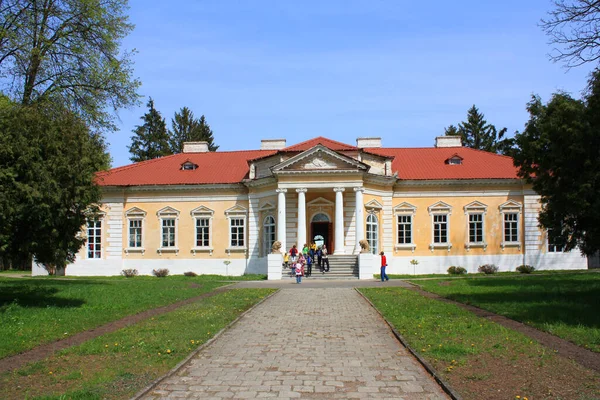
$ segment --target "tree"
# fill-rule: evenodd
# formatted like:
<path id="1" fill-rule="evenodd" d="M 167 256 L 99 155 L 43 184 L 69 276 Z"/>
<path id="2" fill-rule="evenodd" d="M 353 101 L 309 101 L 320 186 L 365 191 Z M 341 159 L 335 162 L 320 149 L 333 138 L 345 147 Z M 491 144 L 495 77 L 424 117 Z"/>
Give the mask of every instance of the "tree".
<path id="1" fill-rule="evenodd" d="M 541 27 L 550 38 L 550 43 L 557 45 L 550 57 L 554 62 L 564 61 L 567 68 L 575 67 L 590 62 L 594 62 L 600 59 L 600 0 L 558 0 L 554 2 L 555 9 L 549 12 L 549 18 L 541 20 Z"/>
<path id="2" fill-rule="evenodd" d="M 216 151 L 219 146 L 214 145 L 213 133 L 210 127 L 206 122 L 204 114 L 200 119 L 195 119 L 192 111 L 188 107 L 184 107 L 178 112 L 176 112 L 172 121 L 172 128 L 169 132 L 170 138 L 170 148 L 173 153 L 178 153 L 182 151 L 183 145 L 184 142 L 203 141 L 208 142 L 209 151 Z"/>
<path id="3" fill-rule="evenodd" d="M 136 91 L 141 82 L 132 78 L 132 52 L 120 50 L 121 41 L 133 28 L 124 12 L 128 8 L 126 0 L 79 1 L 73 0 L 0 0 L 0 77 L 5 78 L 5 92 L 15 101 L 25 105 L 48 99 L 76 112 L 92 126 L 116 129 L 112 123 L 114 116 L 107 112 L 107 108 L 117 109 L 137 104 L 138 98 Z"/>
<path id="4" fill-rule="evenodd" d="M 519 167 L 519 176 L 533 184 L 533 188 L 541 197 L 542 210 L 539 217 L 540 226 L 552 231 L 555 244 L 564 245 L 566 251 L 579 247 L 582 254 L 590 255 L 600 250 L 600 197 L 597 192 L 600 185 L 600 134 L 600 72 L 596 69 L 589 82 L 588 91 L 582 100 L 575 99 L 564 93 L 555 93 L 545 106 L 539 97 L 534 96 L 527 106 L 530 116 L 523 132 L 516 135 L 517 149 L 514 155 L 515 166 Z"/>
<path id="5" fill-rule="evenodd" d="M 493 152 L 506 151 L 509 146 L 507 139 L 501 140 L 508 129 L 504 128 L 498 131 L 494 125 L 488 124 L 483 115 L 474 104 L 467 112 L 467 121 L 459 123 L 458 127 L 451 125 L 445 129 L 445 135 L 457 135 L 461 136 L 463 145 L 476 149 Z"/>
<path id="6" fill-rule="evenodd" d="M 149 111 L 140 118 L 145 122 L 137 127 L 133 131 L 132 144 L 128 147 L 131 154 L 130 160 L 134 162 L 138 162 L 152 159 L 172 154 L 169 144 L 169 136 L 167 132 L 165 119 L 161 115 L 155 108 L 153 99 L 151 97 L 147 104 Z"/>
<path id="7" fill-rule="evenodd" d="M 95 172 L 108 167 L 109 159 L 102 137 L 91 132 L 81 118 L 64 109 L 59 115 L 55 105 L 50 109 L 41 103 L 31 106 L 13 104 L 0 106 L 0 256 L 14 265 L 33 256 L 36 261 L 46 266 L 51 271 L 55 269 L 63 271 L 67 264 L 73 261 L 76 253 L 86 241 L 78 234 L 88 218 L 95 218 L 102 192 L 94 182 Z"/>

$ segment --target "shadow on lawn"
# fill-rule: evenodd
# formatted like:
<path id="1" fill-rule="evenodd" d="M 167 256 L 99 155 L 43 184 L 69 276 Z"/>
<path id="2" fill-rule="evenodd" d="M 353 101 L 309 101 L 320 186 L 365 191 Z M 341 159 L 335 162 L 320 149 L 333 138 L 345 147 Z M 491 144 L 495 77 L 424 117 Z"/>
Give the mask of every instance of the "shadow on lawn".
<path id="1" fill-rule="evenodd" d="M 57 297 L 56 295 L 61 292 L 61 287 L 71 284 L 73 282 L 61 281 L 36 281 L 19 281 L 9 282 L 3 281 L 0 285 L 0 313 L 5 311 L 5 306 L 12 304 L 16 304 L 23 307 L 34 307 L 38 308 L 55 307 L 63 308 L 72 307 L 79 307 L 86 303 L 83 299 Z M 102 283 L 90 281 L 77 281 L 76 285 L 87 284 L 102 284 Z"/>
<path id="2" fill-rule="evenodd" d="M 475 292 L 461 292 L 459 286 L 452 292 L 446 293 L 447 297 L 453 300 L 482 307 L 517 320 L 536 324 L 553 323 L 562 323 L 573 326 L 582 326 L 594 328 L 600 327 L 600 315 L 597 304 L 600 297 L 600 280 L 587 280 L 580 277 L 560 277 L 556 276 L 548 277 L 533 276 L 520 279 L 505 279 L 501 278 L 485 279 L 475 279 L 465 282 L 470 288 L 475 288 Z"/>

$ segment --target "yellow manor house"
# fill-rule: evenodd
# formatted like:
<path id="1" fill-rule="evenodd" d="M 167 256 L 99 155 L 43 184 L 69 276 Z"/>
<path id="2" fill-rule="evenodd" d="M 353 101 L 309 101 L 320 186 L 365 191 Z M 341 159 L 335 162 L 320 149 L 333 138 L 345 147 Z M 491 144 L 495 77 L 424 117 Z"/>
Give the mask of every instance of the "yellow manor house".
<path id="1" fill-rule="evenodd" d="M 495 264 L 503 271 L 513 270 L 523 263 L 542 269 L 587 269 L 587 259 L 576 252 L 563 252 L 538 225 L 539 197 L 518 175 L 511 158 L 461 146 L 460 136 L 442 136 L 429 148 L 384 148 L 380 138 L 358 138 L 355 146 L 320 137 L 287 147 L 285 139 L 262 140 L 260 150 L 209 152 L 206 142 L 185 143 L 182 153 L 99 172 L 97 178 L 103 190 L 102 217 L 88 223 L 86 244 L 66 270 L 67 275 L 119 275 L 123 269 L 137 269 L 140 274 L 151 274 L 154 269 L 167 268 L 172 275 L 192 271 L 198 274 L 242 275 L 246 273 L 268 274 L 270 279 L 282 279 L 281 254 L 270 254 L 273 242 L 280 241 L 284 251 L 313 241 L 328 248 L 332 274 L 370 278 L 379 271 L 379 252 L 384 251 L 388 262 L 388 274 L 446 273 L 449 266 L 461 266 L 474 273 L 481 264 Z M 361 254 L 361 239 L 368 240 L 372 254 Z M 43 268 L 33 265 L 33 275 L 47 274 Z"/>

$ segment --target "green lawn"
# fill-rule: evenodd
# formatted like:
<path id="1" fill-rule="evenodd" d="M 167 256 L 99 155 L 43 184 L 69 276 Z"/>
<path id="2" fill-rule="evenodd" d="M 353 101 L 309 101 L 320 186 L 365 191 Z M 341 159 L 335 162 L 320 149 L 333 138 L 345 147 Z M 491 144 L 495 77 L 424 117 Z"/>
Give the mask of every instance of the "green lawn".
<path id="1" fill-rule="evenodd" d="M 18 279 L 0 277 L 0 335 L 3 339 L 0 343 L 0 358 L 30 349 L 40 344 L 50 342 L 145 310 L 169 304 L 209 292 L 225 284 L 224 277 L 208 276 L 189 277 L 173 276 L 162 278 L 140 276 L 135 278 L 111 277 L 65 279 L 37 278 Z"/>
<path id="2" fill-rule="evenodd" d="M 598 306 L 600 298 L 600 273 L 570 273 L 543 275 L 524 275 L 516 277 L 469 277 L 465 279 L 417 280 L 412 283 L 420 285 L 423 289 L 463 303 L 471 304 L 528 324 L 578 344 L 596 352 L 600 352 L 600 314 Z"/>
<path id="3" fill-rule="evenodd" d="M 182 307 L 174 311 L 160 315 L 137 324 L 91 340 L 81 345 L 64 350 L 43 361 L 33 363 L 21 369 L 0 375 L 0 385 L 3 389 L 3 398 L 56 400 L 71 399 L 91 400 L 98 399 L 127 399 L 158 377 L 163 375 L 241 314 L 259 301 L 275 291 L 271 289 L 237 289 L 218 294 Z"/>

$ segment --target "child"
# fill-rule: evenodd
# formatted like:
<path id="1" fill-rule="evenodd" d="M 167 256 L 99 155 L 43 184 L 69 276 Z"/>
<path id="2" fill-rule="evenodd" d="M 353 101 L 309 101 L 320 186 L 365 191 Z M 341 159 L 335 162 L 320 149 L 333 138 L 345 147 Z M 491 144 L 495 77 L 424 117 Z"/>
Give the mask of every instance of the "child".
<path id="1" fill-rule="evenodd" d="M 301 283 L 302 273 L 302 265 L 300 262 L 296 262 L 295 265 L 295 271 L 296 279 L 296 283 L 299 284 Z"/>
<path id="2" fill-rule="evenodd" d="M 284 268 L 287 270 L 289 266 L 289 257 L 288 253 L 285 253 L 284 256 L 283 260 L 284 262 Z"/>

